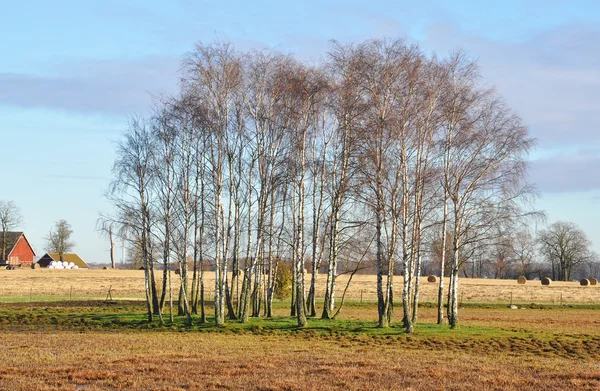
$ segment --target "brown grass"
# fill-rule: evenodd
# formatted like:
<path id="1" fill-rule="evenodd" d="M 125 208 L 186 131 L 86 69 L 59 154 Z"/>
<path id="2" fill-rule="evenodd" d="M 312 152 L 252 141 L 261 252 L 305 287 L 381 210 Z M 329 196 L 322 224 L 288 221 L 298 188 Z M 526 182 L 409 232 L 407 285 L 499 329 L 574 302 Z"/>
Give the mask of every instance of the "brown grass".
<path id="1" fill-rule="evenodd" d="M 289 336 L 263 336 L 184 333 L 126 332 L 118 333 L 65 331 L 48 333 L 33 333 L 27 338 L 15 331 L 4 331 L 0 359 L 3 364 L 0 370 L 1 389 L 20 390 L 136 390 L 241 389 L 264 390 L 330 390 L 399 389 L 422 390 L 560 390 L 571 389 L 590 390 L 600 388 L 600 371 L 594 361 L 573 360 L 554 356 L 542 358 L 510 350 L 510 346 L 495 344 L 490 353 L 456 345 L 446 350 L 432 349 L 426 342 L 418 346 L 403 339 L 373 339 L 366 337 L 324 339 Z"/>

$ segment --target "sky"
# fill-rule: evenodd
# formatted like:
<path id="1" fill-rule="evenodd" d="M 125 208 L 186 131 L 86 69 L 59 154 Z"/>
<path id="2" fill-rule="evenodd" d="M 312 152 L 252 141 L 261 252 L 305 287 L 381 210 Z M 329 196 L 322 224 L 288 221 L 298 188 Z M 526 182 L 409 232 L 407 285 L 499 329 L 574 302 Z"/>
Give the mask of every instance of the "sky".
<path id="1" fill-rule="evenodd" d="M 65 218 L 73 227 L 74 250 L 88 262 L 109 263 L 108 243 L 96 230 L 97 217 L 112 210 L 104 195 L 110 181 L 115 145 L 131 116 L 147 113 L 155 97 L 176 93 L 182 57 L 198 42 L 229 41 L 241 50 L 268 48 L 292 54 L 309 63 L 317 63 L 326 54 L 331 40 L 355 42 L 371 38 L 400 37 L 420 45 L 423 51 L 444 56 L 460 48 L 478 62 L 485 83 L 495 87 L 511 108 L 519 114 L 538 143 L 530 161 L 529 180 L 537 185 L 540 196 L 535 207 L 546 211 L 549 223 L 559 220 L 573 221 L 587 233 L 595 251 L 600 252 L 600 109 L 600 1 L 519 0 L 487 1 L 235 1 L 224 2 L 195 0 L 150 1 L 117 0 L 91 1 L 0 0 L 0 138 L 4 168 L 1 172 L 0 200 L 12 200 L 21 208 L 23 229 L 39 257 L 45 252 L 45 238 L 56 221 Z M 117 262 L 122 256 L 118 245 Z"/>

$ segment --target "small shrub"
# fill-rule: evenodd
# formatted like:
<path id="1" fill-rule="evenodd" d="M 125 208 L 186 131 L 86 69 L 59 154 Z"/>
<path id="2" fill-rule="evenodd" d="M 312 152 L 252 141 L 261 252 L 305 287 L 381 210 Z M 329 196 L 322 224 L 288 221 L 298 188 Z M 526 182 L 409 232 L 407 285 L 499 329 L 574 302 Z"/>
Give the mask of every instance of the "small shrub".
<path id="1" fill-rule="evenodd" d="M 285 300 L 291 296 L 292 276 L 291 265 L 288 263 L 280 262 L 277 271 L 275 284 L 274 289 L 274 298 L 281 300 Z"/>

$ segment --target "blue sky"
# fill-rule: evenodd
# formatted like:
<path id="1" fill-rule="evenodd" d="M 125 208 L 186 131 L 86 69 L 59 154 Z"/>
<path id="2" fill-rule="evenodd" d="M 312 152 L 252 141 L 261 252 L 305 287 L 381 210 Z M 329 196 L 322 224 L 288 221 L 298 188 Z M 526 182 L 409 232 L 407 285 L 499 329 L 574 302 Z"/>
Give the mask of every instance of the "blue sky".
<path id="1" fill-rule="evenodd" d="M 197 41 L 231 40 L 239 49 L 270 48 L 294 54 L 305 61 L 317 62 L 327 50 L 329 39 L 345 42 L 384 37 L 403 37 L 420 44 L 423 49 L 444 55 L 460 47 L 479 62 L 484 79 L 496 87 L 510 106 L 520 114 L 539 144 L 531 159 L 530 181 L 538 184 L 541 195 L 536 207 L 547 210 L 549 221 L 570 220 L 582 227 L 593 242 L 595 251 L 600 251 L 600 155 L 600 1 L 523 0 L 519 1 L 322 1 L 286 2 L 282 1 L 222 2 L 194 0 L 165 1 L 3 1 L 0 17 L 0 126 L 4 165 L 0 199 L 16 201 L 24 217 L 23 227 L 39 256 L 44 252 L 45 237 L 55 221 L 64 218 L 73 225 L 75 249 L 88 262 L 108 262 L 108 246 L 94 229 L 100 212 L 110 212 L 110 205 L 103 199 L 114 157 L 114 145 L 131 114 L 144 114 L 155 96 L 176 91 L 181 58 Z"/>

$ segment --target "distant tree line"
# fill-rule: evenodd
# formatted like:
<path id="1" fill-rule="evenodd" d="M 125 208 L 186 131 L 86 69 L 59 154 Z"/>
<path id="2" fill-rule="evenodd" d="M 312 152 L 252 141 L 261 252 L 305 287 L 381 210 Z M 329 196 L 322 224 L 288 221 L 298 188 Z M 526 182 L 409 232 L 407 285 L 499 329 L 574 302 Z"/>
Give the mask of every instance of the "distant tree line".
<path id="1" fill-rule="evenodd" d="M 182 278 L 177 290 L 178 313 L 191 321 L 196 314 L 205 322 L 204 277 L 206 260 L 215 265 L 214 318 L 217 326 L 235 318 L 246 323 L 250 316 L 271 316 L 278 269 L 283 260 L 291 262 L 291 313 L 302 327 L 310 316 L 333 317 L 340 305 L 337 278 L 341 270 L 355 272 L 372 261 L 377 274 L 378 324 L 388 328 L 398 306 L 406 332 L 411 332 L 418 319 L 419 279 L 426 260 L 436 259 L 438 273 L 449 268 L 449 286 L 439 279 L 438 320 L 442 324 L 446 315 L 452 329 L 458 324 L 458 278 L 468 262 L 491 248 L 501 248 L 507 237 L 515 238 L 529 215 L 533 190 L 525 181 L 526 158 L 533 142 L 521 120 L 480 77 L 476 64 L 459 51 L 446 58 L 424 54 L 418 47 L 399 40 L 371 40 L 345 46 L 334 41 L 324 61 L 316 67 L 301 63 L 293 57 L 270 51 L 238 52 L 229 44 L 199 44 L 185 57 L 179 95 L 161 99 L 150 118 L 133 118 L 117 147 L 113 181 L 108 193 L 118 213 L 110 219 L 134 242 L 144 270 L 148 318 L 161 317 L 167 305 L 173 318 L 173 291 L 170 275 L 171 265 L 176 265 Z M 325 292 L 315 291 L 317 274 L 325 273 Z M 393 297 L 396 278 L 403 280 L 402 297 Z M 316 297 L 324 298 L 323 310 L 317 314 Z M 162 286 L 156 284 L 156 273 L 163 273 Z"/>
<path id="2" fill-rule="evenodd" d="M 513 279 L 523 276 L 529 279 L 540 279 L 544 277 L 549 277 L 554 280 L 566 281 L 600 277 L 600 259 L 596 253 L 591 250 L 591 242 L 580 228 L 570 222 L 558 221 L 536 232 L 525 227 L 482 247 L 460 261 L 460 276 L 468 278 L 480 278 Z M 439 274 L 440 270 L 441 246 L 439 239 L 433 242 L 430 256 L 424 263 L 424 274 Z M 450 275 L 450 271 L 446 268 L 445 275 Z M 446 252 L 450 253 L 451 249 L 447 245 Z"/>

